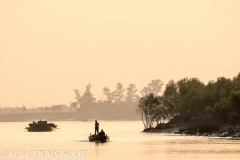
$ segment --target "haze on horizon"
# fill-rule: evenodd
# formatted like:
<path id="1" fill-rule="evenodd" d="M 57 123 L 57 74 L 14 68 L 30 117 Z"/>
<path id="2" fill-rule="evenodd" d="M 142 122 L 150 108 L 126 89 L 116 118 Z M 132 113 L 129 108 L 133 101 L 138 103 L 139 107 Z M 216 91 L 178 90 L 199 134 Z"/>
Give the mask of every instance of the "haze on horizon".
<path id="1" fill-rule="evenodd" d="M 26 107 L 39 106 L 48 106 L 54 104 L 68 104 L 75 99 L 74 89 L 78 89 L 82 94 L 87 83 L 92 83 L 92 92 L 98 100 L 102 97 L 102 89 L 106 86 L 113 90 L 118 82 L 122 83 L 126 89 L 129 83 L 135 83 L 139 91 L 153 79 L 161 79 L 165 84 L 171 79 L 177 80 L 187 77 L 196 77 L 205 83 L 222 76 L 232 78 L 239 73 L 240 45 L 240 1 L 236 0 L 229 1 L 225 0 L 181 0 L 155 0 L 151 1 L 123 0 L 119 1 L 115 0 L 84 1 L 74 0 L 67 1 L 59 0 L 24 1 L 10 0 L 0 0 L 0 107 L 8 106 L 12 107 L 25 105 Z"/>

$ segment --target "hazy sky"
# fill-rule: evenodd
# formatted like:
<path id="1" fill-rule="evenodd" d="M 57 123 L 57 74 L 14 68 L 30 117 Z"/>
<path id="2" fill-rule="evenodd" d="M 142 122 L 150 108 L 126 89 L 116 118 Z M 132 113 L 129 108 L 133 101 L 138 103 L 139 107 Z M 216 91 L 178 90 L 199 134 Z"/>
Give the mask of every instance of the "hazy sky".
<path id="1" fill-rule="evenodd" d="M 153 79 L 161 79 L 165 84 L 171 79 L 178 80 L 185 77 L 197 77 L 205 83 L 220 76 L 232 78 L 240 72 L 240 0 L 234 0 L 105 0 L 0 0 L 0 107 L 9 106 L 13 107 L 25 105 L 26 107 L 41 106 L 56 104 L 68 104 L 74 100 L 75 95 L 73 90 L 77 87 L 82 94 L 87 83 L 91 83 L 94 96 L 99 100 L 102 96 L 102 89 L 106 86 L 113 90 L 118 82 L 122 82 L 125 88 L 130 83 L 135 83 L 139 91 Z"/>

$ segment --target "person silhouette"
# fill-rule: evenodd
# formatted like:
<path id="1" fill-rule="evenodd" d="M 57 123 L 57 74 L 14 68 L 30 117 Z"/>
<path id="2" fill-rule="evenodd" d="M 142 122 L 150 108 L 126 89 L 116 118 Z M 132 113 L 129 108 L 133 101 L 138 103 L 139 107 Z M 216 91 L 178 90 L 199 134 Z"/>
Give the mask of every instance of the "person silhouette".
<path id="1" fill-rule="evenodd" d="M 105 133 L 102 128 L 101 131 L 98 135 L 101 136 L 105 136 Z"/>
<path id="2" fill-rule="evenodd" d="M 95 135 L 97 133 L 98 135 L 99 131 L 99 122 L 98 124 L 97 120 L 95 120 Z"/>

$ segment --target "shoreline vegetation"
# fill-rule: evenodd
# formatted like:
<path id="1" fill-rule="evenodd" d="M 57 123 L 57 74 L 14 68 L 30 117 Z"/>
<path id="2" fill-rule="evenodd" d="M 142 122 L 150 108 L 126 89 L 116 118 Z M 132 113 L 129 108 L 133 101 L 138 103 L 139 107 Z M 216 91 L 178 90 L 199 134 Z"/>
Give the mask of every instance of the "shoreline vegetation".
<path id="1" fill-rule="evenodd" d="M 38 112 L 40 113 L 30 113 L 10 114 L 1 114 L 0 118 L 0 122 L 26 122 L 37 121 L 41 119 L 43 120 L 52 121 L 92 121 L 96 120 L 103 121 L 139 121 L 140 119 L 137 115 L 134 116 L 131 114 L 93 114 L 89 116 L 89 115 L 83 116 L 85 115 L 79 116 L 80 115 L 76 112 L 58 112 L 54 113 L 50 112 L 46 113 L 42 113 Z"/>
<path id="2" fill-rule="evenodd" d="M 193 125 L 191 122 L 175 121 L 172 118 L 172 121 L 167 123 L 162 123 L 157 126 L 154 128 L 148 128 L 143 130 L 143 132 L 156 133 L 170 133 L 183 135 L 198 136 L 218 137 L 240 137 L 240 123 L 238 122 L 227 123 L 221 124 L 216 128 L 210 127 L 212 126 L 209 127 L 205 124 L 200 125 L 202 126 L 197 125 Z"/>
<path id="3" fill-rule="evenodd" d="M 100 120 L 121 120 L 125 121 L 132 120 L 142 120 L 144 127 L 144 132 L 160 132 L 175 133 L 191 135 L 199 135 L 225 137 L 240 137 L 240 72 L 239 74 L 231 79 L 223 77 L 219 77 L 216 81 L 212 80 L 205 84 L 197 78 L 183 78 L 176 82 L 173 80 L 168 81 L 162 93 L 162 88 L 164 84 L 160 79 L 153 80 L 144 87 L 138 96 L 136 85 L 131 84 L 125 89 L 121 83 L 117 83 L 116 89 L 112 91 L 106 87 L 103 88 L 103 95 L 101 99 L 97 100 L 91 92 L 92 85 L 88 83 L 83 94 L 78 91 L 78 89 L 74 89 L 75 99 L 69 106 L 65 105 L 56 105 L 41 107 L 36 107 L 30 108 L 25 106 L 12 108 L 6 107 L 0 107 L 0 122 L 30 121 L 40 119 L 44 119 L 54 121 L 77 121 Z"/>
<path id="4" fill-rule="evenodd" d="M 240 137 L 240 73 L 232 79 L 220 77 L 215 81 L 209 81 L 206 85 L 197 78 L 184 78 L 176 82 L 170 80 L 161 96 L 154 93 L 151 93 L 140 98 L 139 103 L 136 110 L 144 125 L 144 132 L 159 132 L 174 133 L 190 135 L 210 136 L 219 137 Z"/>

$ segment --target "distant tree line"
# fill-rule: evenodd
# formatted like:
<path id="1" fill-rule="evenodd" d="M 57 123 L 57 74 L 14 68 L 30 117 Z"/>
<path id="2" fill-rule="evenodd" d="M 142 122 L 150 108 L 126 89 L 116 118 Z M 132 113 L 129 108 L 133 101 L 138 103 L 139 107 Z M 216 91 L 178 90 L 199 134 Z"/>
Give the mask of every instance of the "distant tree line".
<path id="1" fill-rule="evenodd" d="M 156 93 L 152 92 L 141 97 L 138 104 L 136 109 L 137 113 L 143 121 L 145 129 L 154 127 L 160 123 L 174 118 L 182 121 L 187 122 L 196 126 L 204 128 L 213 129 L 223 123 L 232 123 L 240 121 L 240 72 L 237 76 L 232 79 L 221 77 L 217 78 L 217 80 L 208 82 L 206 85 L 197 78 L 184 78 L 176 82 L 174 80 L 170 80 L 166 85 L 165 89 L 161 95 L 157 95 Z"/>
<path id="2" fill-rule="evenodd" d="M 111 91 L 108 87 L 104 87 L 102 91 L 103 95 L 102 99 L 98 100 L 96 100 L 96 99 L 91 92 L 91 88 L 92 86 L 91 84 L 87 84 L 84 92 L 81 96 L 78 90 L 79 89 L 74 89 L 76 101 L 71 103 L 71 108 L 72 108 L 81 114 L 87 115 L 90 114 L 98 113 L 107 114 L 135 114 L 135 108 L 139 101 L 140 97 L 137 93 L 137 89 L 135 84 L 129 84 L 127 88 L 124 88 L 123 84 L 121 83 L 117 83 L 116 88 L 115 90 Z M 141 96 L 143 96 L 147 95 L 151 93 L 159 94 L 163 85 L 162 81 L 158 79 L 157 80 L 153 80 L 145 87 L 140 91 Z"/>
<path id="3" fill-rule="evenodd" d="M 51 105 L 53 106 L 49 107 L 48 106 L 40 108 L 40 110 L 47 112 L 62 112 L 64 107 L 68 107 L 65 105 Z"/>
<path id="4" fill-rule="evenodd" d="M 59 105 L 55 105 L 53 104 L 52 106 L 38 107 L 28 108 L 24 106 L 26 105 L 24 105 L 21 107 L 8 107 L 0 108 L 0 114 L 12 114 L 10 113 L 14 114 L 25 113 L 42 112 L 69 112 L 69 108 L 68 106 L 63 104 Z"/>

